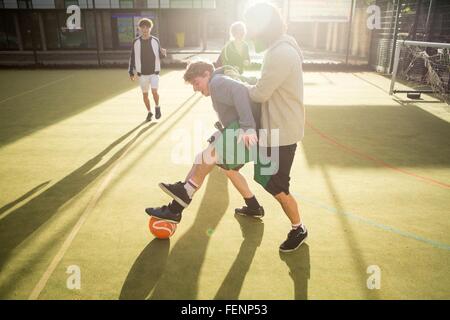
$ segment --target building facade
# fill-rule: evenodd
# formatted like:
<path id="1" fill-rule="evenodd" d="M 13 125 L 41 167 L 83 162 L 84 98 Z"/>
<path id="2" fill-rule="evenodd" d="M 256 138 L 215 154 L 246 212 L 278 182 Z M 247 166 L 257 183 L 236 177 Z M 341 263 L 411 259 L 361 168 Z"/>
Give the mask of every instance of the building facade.
<path id="1" fill-rule="evenodd" d="M 152 33 L 159 37 L 163 46 L 169 48 L 205 47 L 208 30 L 208 25 L 223 23 L 216 19 L 211 23 L 209 17 L 216 9 L 216 0 L 0 0 L 0 63 L 16 60 L 20 64 L 26 64 L 38 61 L 44 63 L 48 61 L 74 63 L 78 59 L 82 63 L 95 62 L 100 59 L 106 63 L 116 60 L 123 60 L 138 32 L 137 25 L 139 19 L 146 17 L 151 19 L 154 23 L 154 29 Z M 81 29 L 73 31 L 67 28 L 67 20 L 72 13 L 67 13 L 67 8 L 72 5 L 76 5 L 80 7 Z"/>

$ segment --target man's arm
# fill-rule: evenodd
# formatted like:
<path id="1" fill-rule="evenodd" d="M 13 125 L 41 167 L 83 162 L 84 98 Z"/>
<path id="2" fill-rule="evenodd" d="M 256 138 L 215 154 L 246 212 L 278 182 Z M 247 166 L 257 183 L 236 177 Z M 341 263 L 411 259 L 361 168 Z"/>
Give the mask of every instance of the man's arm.
<path id="1" fill-rule="evenodd" d="M 271 52 L 264 62 L 261 77 L 254 86 L 248 86 L 249 95 L 252 100 L 259 103 L 263 103 L 270 99 L 275 90 L 283 83 L 292 70 L 292 64 L 297 58 L 293 51 L 278 47 L 275 52 Z"/>
<path id="2" fill-rule="evenodd" d="M 133 41 L 130 57 L 129 62 L 129 68 L 128 73 L 129 71 L 130 78 L 134 78 L 135 60 L 134 43 Z"/>
<path id="3" fill-rule="evenodd" d="M 155 40 L 157 41 L 159 49 L 159 56 L 160 60 L 161 58 L 165 58 L 167 55 L 167 50 L 161 47 L 160 40 L 158 38 L 154 37 Z"/>

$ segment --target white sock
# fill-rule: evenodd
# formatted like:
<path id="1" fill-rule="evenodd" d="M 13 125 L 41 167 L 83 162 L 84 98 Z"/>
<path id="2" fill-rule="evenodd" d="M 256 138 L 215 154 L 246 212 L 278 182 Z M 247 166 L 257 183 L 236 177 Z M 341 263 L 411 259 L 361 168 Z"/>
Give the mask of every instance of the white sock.
<path id="1" fill-rule="evenodd" d="M 301 223 L 297 224 L 292 224 L 292 229 L 296 229 L 301 228 L 304 233 L 305 230 L 304 225 Z"/>
<path id="2" fill-rule="evenodd" d="M 194 182 L 193 183 L 192 179 L 190 179 L 184 184 L 184 188 L 185 188 L 187 193 L 190 199 L 191 197 L 191 200 L 194 194 L 197 190 L 199 186 Z"/>

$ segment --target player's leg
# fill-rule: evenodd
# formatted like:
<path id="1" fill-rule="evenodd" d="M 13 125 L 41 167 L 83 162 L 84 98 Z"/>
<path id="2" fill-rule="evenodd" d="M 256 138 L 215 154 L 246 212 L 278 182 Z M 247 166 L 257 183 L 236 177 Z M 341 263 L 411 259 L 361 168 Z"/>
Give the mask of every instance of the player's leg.
<path id="1" fill-rule="evenodd" d="M 155 103 L 155 118 L 158 119 L 161 117 L 161 110 L 159 102 L 159 95 L 158 91 L 159 85 L 159 75 L 151 75 L 151 79 L 150 77 L 151 83 L 151 88 L 153 99 Z"/>
<path id="2" fill-rule="evenodd" d="M 290 221 L 292 226 L 287 238 L 280 246 L 280 251 L 285 252 L 293 251 L 299 247 L 307 237 L 308 233 L 306 228 L 302 223 L 301 217 L 298 205 L 296 200 L 290 193 L 290 174 L 296 150 L 296 144 L 278 147 L 278 171 L 270 177 L 270 179 L 265 187 L 266 190 L 273 195 L 275 199 L 279 202 L 284 212 Z"/>
<path id="3" fill-rule="evenodd" d="M 174 184 L 159 183 L 159 185 L 163 191 L 173 198 L 173 200 L 169 205 L 157 208 L 148 208 L 145 210 L 147 214 L 158 218 L 176 223 L 180 222 L 183 210 L 190 204 L 195 193 L 201 186 L 206 177 L 214 168 L 216 162 L 214 146 L 210 145 L 210 146 L 198 155 L 197 155 L 196 160 L 184 182 L 180 181 Z"/>
<path id="4" fill-rule="evenodd" d="M 216 164 L 215 151 L 214 147 L 211 144 L 210 146 L 197 155 L 194 163 L 189 173 L 184 182 L 179 182 L 172 184 L 160 183 L 160 187 L 175 200 L 184 207 L 187 207 L 191 201 L 195 192 L 200 188 L 207 175 L 212 171 Z"/>
<path id="5" fill-rule="evenodd" d="M 246 205 L 241 208 L 236 208 L 235 211 L 236 214 L 260 218 L 264 216 L 264 209 L 259 203 L 254 195 L 251 191 L 245 178 L 239 171 L 235 170 L 223 170 L 233 185 L 239 192 L 245 201 Z"/>
<path id="6" fill-rule="evenodd" d="M 297 202 L 293 196 L 291 195 L 293 194 L 287 194 L 283 192 L 280 193 L 274 196 L 277 201 L 279 202 L 282 207 L 283 210 L 293 226 L 300 226 L 302 223 L 298 206 Z"/>
<path id="7" fill-rule="evenodd" d="M 139 81 L 142 92 L 143 98 L 144 103 L 147 110 L 146 122 L 147 121 L 151 121 L 153 115 L 151 112 L 151 108 L 150 101 L 148 95 L 149 90 L 150 86 L 150 79 L 148 76 L 142 75 L 139 77 Z"/>

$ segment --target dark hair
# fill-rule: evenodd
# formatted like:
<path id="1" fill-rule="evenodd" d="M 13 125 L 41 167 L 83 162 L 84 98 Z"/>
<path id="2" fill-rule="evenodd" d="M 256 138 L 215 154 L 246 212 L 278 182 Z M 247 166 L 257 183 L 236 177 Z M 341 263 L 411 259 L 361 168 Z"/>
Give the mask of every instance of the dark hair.
<path id="1" fill-rule="evenodd" d="M 183 77 L 185 81 L 190 83 L 192 82 L 194 78 L 198 77 L 203 76 L 206 71 L 210 72 L 211 75 L 214 71 L 214 67 L 212 63 L 205 61 L 194 61 L 196 62 L 192 62 L 188 65 Z"/>
<path id="2" fill-rule="evenodd" d="M 138 26 L 141 27 L 146 26 L 151 29 L 153 28 L 153 23 L 150 19 L 146 18 L 143 18 L 139 20 Z"/>
<path id="3" fill-rule="evenodd" d="M 285 34 L 287 28 L 282 15 L 279 9 L 273 5 L 268 3 L 257 3 L 248 9 L 245 13 L 245 21 L 247 26 L 249 38 L 263 42 L 265 46 L 270 46 L 284 34 Z"/>

